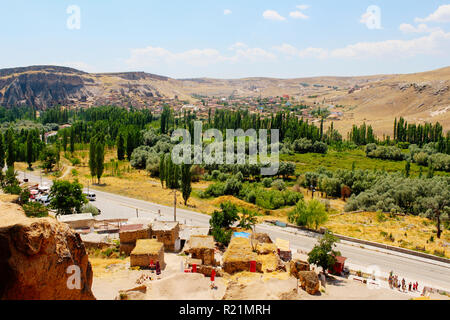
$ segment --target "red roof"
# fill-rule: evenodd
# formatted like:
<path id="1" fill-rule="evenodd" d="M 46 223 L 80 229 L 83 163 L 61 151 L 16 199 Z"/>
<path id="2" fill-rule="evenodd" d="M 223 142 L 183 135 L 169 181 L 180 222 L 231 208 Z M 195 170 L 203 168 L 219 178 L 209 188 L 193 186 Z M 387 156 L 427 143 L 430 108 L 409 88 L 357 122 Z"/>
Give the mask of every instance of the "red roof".
<path id="1" fill-rule="evenodd" d="M 340 264 L 344 264 L 347 258 L 346 257 L 338 256 L 336 258 L 336 262 Z"/>

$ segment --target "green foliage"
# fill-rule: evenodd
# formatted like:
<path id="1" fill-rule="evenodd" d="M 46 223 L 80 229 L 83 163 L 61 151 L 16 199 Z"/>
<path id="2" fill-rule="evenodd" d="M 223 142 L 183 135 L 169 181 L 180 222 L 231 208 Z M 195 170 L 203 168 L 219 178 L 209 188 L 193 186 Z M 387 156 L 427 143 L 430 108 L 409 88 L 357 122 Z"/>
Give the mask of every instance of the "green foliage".
<path id="1" fill-rule="evenodd" d="M 52 171 L 57 162 L 57 158 L 56 151 L 53 147 L 45 147 L 41 154 L 42 168 L 45 169 L 48 173 L 48 171 Z"/>
<path id="2" fill-rule="evenodd" d="M 2 178 L 1 185 L 4 192 L 10 194 L 20 195 L 22 191 L 19 182 L 17 178 L 17 173 L 12 166 L 7 168 L 4 178 L 2 175 Z"/>
<path id="3" fill-rule="evenodd" d="M 125 143 L 124 138 L 122 133 L 120 133 L 117 138 L 117 156 L 120 161 L 125 159 Z"/>
<path id="4" fill-rule="evenodd" d="M 262 182 L 264 187 L 266 188 L 270 188 L 272 185 L 273 179 L 269 178 L 264 178 Z"/>
<path id="5" fill-rule="evenodd" d="M 238 227 L 249 230 L 253 229 L 256 224 L 257 220 L 256 217 L 256 213 L 250 211 L 246 209 L 242 209 L 241 217 L 239 221 Z"/>
<path id="6" fill-rule="evenodd" d="M 216 242 L 223 244 L 224 246 L 228 246 L 229 243 L 231 239 L 232 234 L 232 230 L 231 229 L 217 228 L 213 228 L 211 232 L 211 234 L 214 238 Z"/>
<path id="7" fill-rule="evenodd" d="M 282 191 L 286 189 L 286 185 L 283 180 L 278 180 L 280 179 L 273 181 L 272 186 L 271 184 L 272 188 L 273 188 L 277 190 Z"/>
<path id="8" fill-rule="evenodd" d="M 99 214 L 99 210 L 93 205 L 89 203 L 86 203 L 88 204 L 83 205 L 81 209 L 81 213 L 90 213 L 94 216 L 100 215 Z"/>
<path id="9" fill-rule="evenodd" d="M 48 216 L 48 210 L 45 206 L 38 202 L 30 202 L 28 203 L 23 205 L 23 209 L 25 213 L 28 217 L 33 217 L 37 218 L 46 217 Z"/>
<path id="10" fill-rule="evenodd" d="M 339 251 L 334 250 L 339 239 L 337 238 L 331 233 L 327 231 L 321 238 L 318 243 L 314 247 L 308 254 L 308 263 L 317 265 L 322 268 L 324 273 L 333 266 L 336 262 L 336 257 L 341 255 Z"/>
<path id="11" fill-rule="evenodd" d="M 222 211 L 215 211 L 212 216 L 210 220 L 210 225 L 212 230 L 212 234 L 215 240 L 216 241 L 224 245 L 228 245 L 231 239 L 232 231 L 230 228 L 232 224 L 239 220 L 238 211 L 236 206 L 230 202 L 225 202 L 220 205 Z"/>
<path id="12" fill-rule="evenodd" d="M 192 184 L 191 175 L 191 165 L 186 164 L 182 164 L 181 167 L 181 186 L 182 194 L 184 201 L 185 205 L 186 205 L 192 191 L 192 187 L 191 182 Z"/>
<path id="13" fill-rule="evenodd" d="M 80 212 L 83 205 L 89 202 L 83 194 L 83 186 L 76 181 L 72 183 L 68 181 L 64 181 L 56 180 L 53 184 L 50 191 L 50 207 L 56 210 L 58 215 L 61 214 L 63 215 L 72 214 L 76 212 Z"/>
<path id="14" fill-rule="evenodd" d="M 293 210 L 288 214 L 288 218 L 290 222 L 294 223 L 300 226 L 306 226 L 306 227 L 318 229 L 319 225 L 323 224 L 328 220 L 328 216 L 325 205 L 316 199 L 309 201 L 306 205 L 305 201 L 301 200 L 298 202 L 294 210 Z"/>
<path id="15" fill-rule="evenodd" d="M 230 202 L 225 202 L 220 204 L 221 211 L 214 211 L 210 220 L 210 224 L 213 229 L 216 228 L 230 228 L 231 225 L 239 219 L 237 207 L 232 203 Z"/>
<path id="16" fill-rule="evenodd" d="M 391 146 L 392 147 L 382 146 L 378 146 L 374 144 L 370 144 L 366 146 L 366 153 L 367 157 L 372 158 L 376 158 L 385 160 L 402 161 L 405 159 L 405 154 L 399 148 Z"/>

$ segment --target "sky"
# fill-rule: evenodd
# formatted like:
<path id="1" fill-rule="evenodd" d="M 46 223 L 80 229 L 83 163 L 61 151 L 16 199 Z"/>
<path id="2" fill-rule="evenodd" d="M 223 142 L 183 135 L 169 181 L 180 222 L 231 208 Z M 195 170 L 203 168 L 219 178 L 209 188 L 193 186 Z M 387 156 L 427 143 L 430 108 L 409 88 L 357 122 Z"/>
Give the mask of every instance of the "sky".
<path id="1" fill-rule="evenodd" d="M 67 0 L 11 1 L 1 0 L 0 19 L 1 48 L 0 53 L 0 68 L 52 64 L 72 67 L 88 72 L 111 72 L 142 71 L 177 78 L 211 77 L 216 78 L 268 77 L 287 78 L 318 76 L 348 76 L 420 72 L 450 66 L 450 1 L 372 0 L 303 0 L 239 0 L 127 0 Z"/>

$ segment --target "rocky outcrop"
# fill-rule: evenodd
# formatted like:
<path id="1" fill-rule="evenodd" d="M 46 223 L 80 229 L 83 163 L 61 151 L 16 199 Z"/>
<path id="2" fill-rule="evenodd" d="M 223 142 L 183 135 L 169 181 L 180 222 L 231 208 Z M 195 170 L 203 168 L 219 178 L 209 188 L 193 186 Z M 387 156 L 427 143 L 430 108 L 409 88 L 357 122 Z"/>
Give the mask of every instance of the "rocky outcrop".
<path id="1" fill-rule="evenodd" d="M 310 271 L 310 266 L 308 262 L 306 262 L 299 260 L 291 260 L 289 264 L 290 275 L 295 276 L 293 277 L 298 278 L 298 273 L 301 271 Z"/>
<path id="2" fill-rule="evenodd" d="M 63 223 L 58 222 L 52 218 L 27 218 L 19 206 L 14 204 L 0 203 L 0 300 L 91 300 L 95 298 L 91 290 L 93 275 L 90 263 L 80 236 Z"/>
<path id="3" fill-rule="evenodd" d="M 318 292 L 320 288 L 320 284 L 319 279 L 317 275 L 314 271 L 299 271 L 298 274 L 298 278 L 300 282 L 300 286 L 310 295 L 314 295 Z"/>

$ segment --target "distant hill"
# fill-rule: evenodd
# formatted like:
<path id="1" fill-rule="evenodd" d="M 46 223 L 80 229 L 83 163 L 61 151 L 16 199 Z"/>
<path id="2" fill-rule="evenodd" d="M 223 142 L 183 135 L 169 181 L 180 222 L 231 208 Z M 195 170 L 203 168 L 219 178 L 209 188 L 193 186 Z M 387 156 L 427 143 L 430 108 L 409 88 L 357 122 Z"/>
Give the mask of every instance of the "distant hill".
<path id="1" fill-rule="evenodd" d="M 0 69 L 0 105 L 9 107 L 27 105 L 42 109 L 55 105 L 79 106 L 84 107 L 106 104 L 132 106 L 144 108 L 161 98 L 177 98 L 196 102 L 192 95 L 211 96 L 269 97 L 274 96 L 289 95 L 299 101 L 312 105 L 344 105 L 341 109 L 343 116 L 334 121 L 336 127 L 346 132 L 353 124 L 365 122 L 372 125 L 378 134 L 390 134 L 394 117 L 404 116 L 408 121 L 418 122 L 429 121 L 440 121 L 446 129 L 450 129 L 450 67 L 423 73 L 400 75 L 380 75 L 361 77 L 320 77 L 289 79 L 261 78 L 249 78 L 228 80 L 203 78 L 193 79 L 177 79 L 141 72 L 111 73 L 91 74 L 71 68 L 56 66 L 33 66 L 5 69 Z"/>

